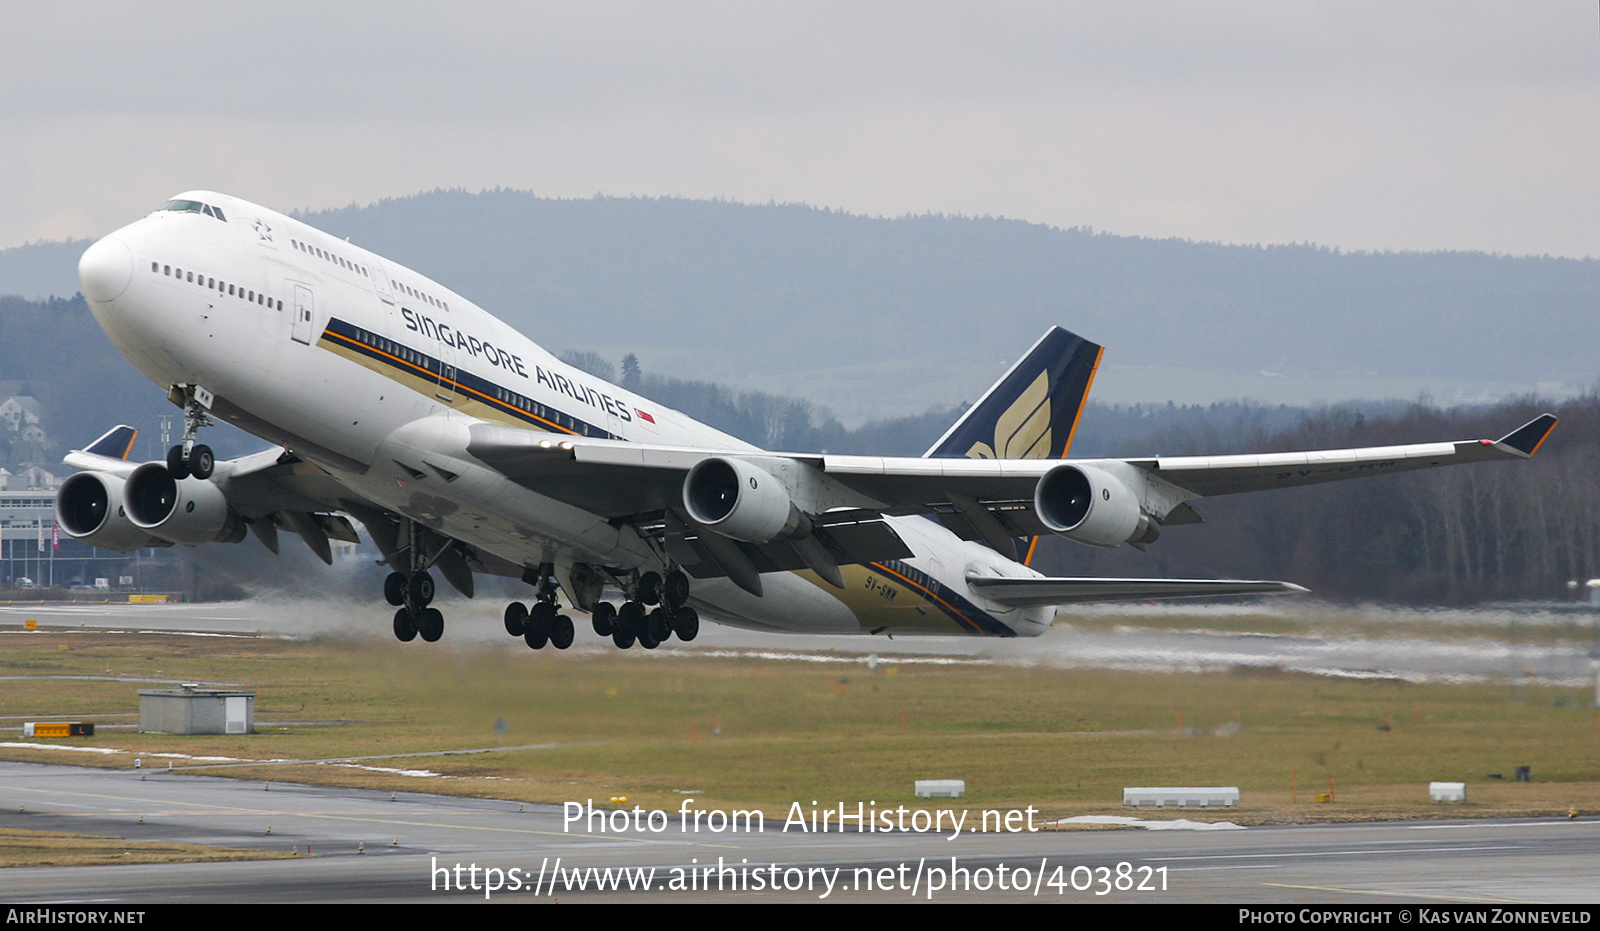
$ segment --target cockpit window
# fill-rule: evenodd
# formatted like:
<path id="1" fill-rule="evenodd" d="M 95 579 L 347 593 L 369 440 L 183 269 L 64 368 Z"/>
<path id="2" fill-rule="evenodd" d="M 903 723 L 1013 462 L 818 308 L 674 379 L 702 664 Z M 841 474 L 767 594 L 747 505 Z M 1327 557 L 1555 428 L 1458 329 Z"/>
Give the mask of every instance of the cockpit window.
<path id="1" fill-rule="evenodd" d="M 215 217 L 226 223 L 226 219 L 221 210 L 197 201 L 174 199 L 165 203 L 159 210 L 166 211 L 201 213 Z"/>

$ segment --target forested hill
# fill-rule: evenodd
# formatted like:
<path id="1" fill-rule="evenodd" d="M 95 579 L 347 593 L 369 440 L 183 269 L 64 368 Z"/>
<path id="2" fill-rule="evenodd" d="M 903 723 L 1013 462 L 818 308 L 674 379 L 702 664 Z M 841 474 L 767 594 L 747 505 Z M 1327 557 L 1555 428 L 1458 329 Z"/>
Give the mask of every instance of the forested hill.
<path id="1" fill-rule="evenodd" d="M 940 216 L 872 218 L 794 205 L 748 205 L 706 200 L 613 198 L 557 200 L 503 190 L 475 194 L 447 190 L 305 215 L 302 219 L 436 278 L 506 319 L 551 350 L 597 350 L 612 360 L 631 350 L 653 371 L 813 399 L 853 422 L 972 400 L 1049 325 L 1061 324 L 1108 347 L 1098 395 L 1113 402 L 1210 400 L 1239 395 L 1267 401 L 1415 396 L 1426 389 L 1444 403 L 1536 390 L 1565 395 L 1592 385 L 1600 371 L 1600 261 L 1458 253 L 1346 253 L 1310 245 L 1236 246 L 1122 236 L 1001 219 Z M 18 250 L 0 253 L 0 293 L 6 293 Z"/>

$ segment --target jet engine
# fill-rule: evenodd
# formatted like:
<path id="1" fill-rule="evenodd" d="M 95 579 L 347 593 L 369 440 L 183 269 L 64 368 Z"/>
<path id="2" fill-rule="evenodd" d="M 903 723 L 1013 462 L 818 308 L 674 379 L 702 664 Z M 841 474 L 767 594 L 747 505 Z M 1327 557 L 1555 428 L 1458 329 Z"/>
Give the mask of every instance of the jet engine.
<path id="1" fill-rule="evenodd" d="M 1079 542 L 1106 547 L 1114 547 L 1126 542 L 1151 543 L 1159 533 L 1159 525 L 1142 513 L 1140 498 L 1122 479 L 1100 468 L 1088 465 L 1061 465 L 1049 471 L 1037 484 L 1035 492 L 1035 510 L 1042 523 L 1055 532 Z"/>
<path id="2" fill-rule="evenodd" d="M 127 514 L 134 525 L 162 539 L 191 546 L 212 542 L 239 542 L 245 535 L 246 525 L 228 504 L 225 494 L 215 482 L 191 477 L 176 481 L 163 462 L 151 462 L 137 467 L 127 480 L 124 495 Z"/>
<path id="3" fill-rule="evenodd" d="M 69 536 L 97 547 L 118 552 L 126 552 L 145 547 L 172 545 L 169 541 L 154 536 L 131 522 L 124 506 L 125 479 L 108 473 L 82 472 L 69 477 L 58 491 L 55 506 L 57 522 Z"/>
<path id="4" fill-rule="evenodd" d="M 768 472 L 744 460 L 714 457 L 700 461 L 692 468 L 685 479 L 683 497 L 685 508 L 695 521 L 724 536 L 753 543 L 760 543 L 809 533 L 809 520 L 796 508 L 783 484 Z"/>

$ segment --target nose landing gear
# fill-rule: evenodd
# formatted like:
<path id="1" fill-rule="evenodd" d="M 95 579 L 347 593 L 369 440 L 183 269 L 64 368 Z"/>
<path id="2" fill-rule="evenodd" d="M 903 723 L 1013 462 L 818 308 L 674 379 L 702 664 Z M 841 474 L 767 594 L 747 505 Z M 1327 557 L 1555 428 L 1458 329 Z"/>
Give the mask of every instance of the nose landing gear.
<path id="1" fill-rule="evenodd" d="M 181 443 L 169 449 L 166 456 L 167 469 L 175 480 L 181 480 L 190 476 L 204 480 L 210 478 L 214 471 L 215 457 L 209 446 L 194 442 L 199 428 L 215 423 L 205 411 L 212 396 L 201 386 L 174 386 L 171 394 L 183 396 L 184 420 L 184 435 Z"/>

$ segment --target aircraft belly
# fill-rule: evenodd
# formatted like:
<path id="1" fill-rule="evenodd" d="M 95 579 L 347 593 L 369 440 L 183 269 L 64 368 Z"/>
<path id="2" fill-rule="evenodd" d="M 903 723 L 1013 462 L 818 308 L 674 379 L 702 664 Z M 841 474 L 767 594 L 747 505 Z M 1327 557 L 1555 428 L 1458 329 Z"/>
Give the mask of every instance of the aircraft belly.
<path id="1" fill-rule="evenodd" d="M 696 580 L 691 590 L 691 603 L 704 612 L 707 618 L 723 624 L 757 630 L 820 634 L 860 634 L 866 632 L 854 613 L 838 598 L 799 577 L 797 573 L 770 573 L 762 576 L 763 597 L 751 595 L 726 579 Z"/>
<path id="2" fill-rule="evenodd" d="M 887 633 L 908 635 L 1035 636 L 1048 627 L 1048 620 L 1041 626 L 1033 616 L 999 619 L 960 593 L 906 563 L 893 561 L 840 567 L 846 588 L 839 590 L 809 570 L 762 574 L 763 597 L 751 596 L 725 578 L 695 581 L 691 600 L 709 612 L 707 617 L 720 623 L 752 629 L 794 633 L 847 634 Z"/>
<path id="3" fill-rule="evenodd" d="M 346 480 L 363 498 L 418 521 L 434 530 L 524 566 L 561 558 L 626 567 L 646 566 L 655 556 L 646 544 L 629 528 L 619 528 L 597 516 L 524 489 L 475 464 L 395 445 L 390 437 L 367 475 Z"/>

